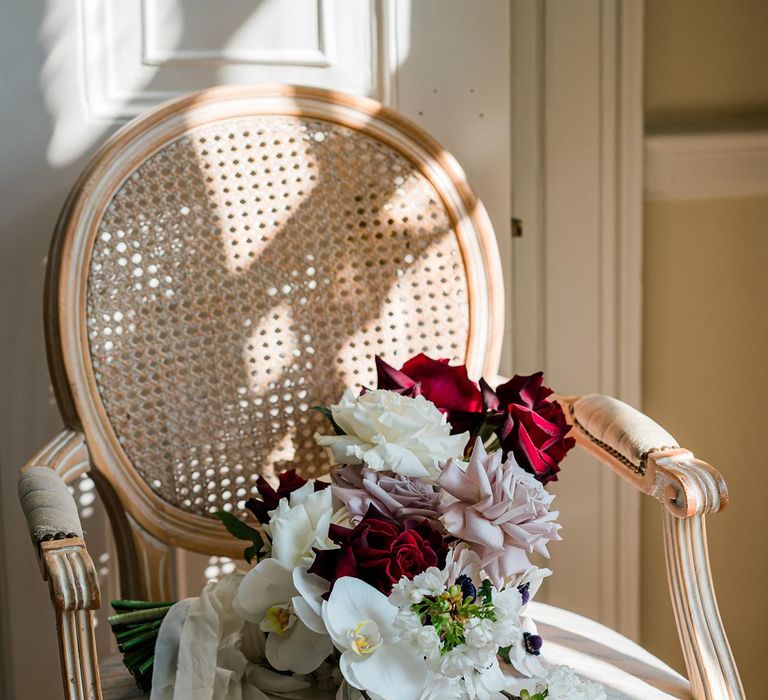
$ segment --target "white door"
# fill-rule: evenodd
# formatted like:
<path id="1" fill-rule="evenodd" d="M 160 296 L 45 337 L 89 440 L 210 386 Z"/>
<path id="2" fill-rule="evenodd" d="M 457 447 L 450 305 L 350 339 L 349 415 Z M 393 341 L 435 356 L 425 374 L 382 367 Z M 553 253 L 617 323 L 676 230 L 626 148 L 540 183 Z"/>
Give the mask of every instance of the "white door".
<path id="1" fill-rule="evenodd" d="M 558 353 L 546 347 L 558 340 L 540 329 L 551 301 L 553 313 L 560 313 L 559 290 L 536 276 L 551 260 L 544 255 L 541 215 L 546 190 L 535 171 L 542 154 L 536 134 L 545 114 L 518 100 L 537 95 L 543 25 L 567 14 L 567 3 L 548 3 L 549 20 L 534 0 L 221 0 L 24 0 L 4 0 L 0 38 L 0 170 L 2 329 L 1 449 L 0 624 L 0 696 L 10 699 L 59 697 L 58 661 L 52 614 L 16 500 L 17 468 L 61 427 L 47 375 L 42 328 L 42 291 L 46 252 L 55 220 L 69 188 L 93 151 L 128 118 L 175 95 L 221 83 L 284 82 L 322 86 L 372 96 L 397 109 L 430 132 L 458 158 L 489 213 L 496 231 L 510 295 L 501 372 L 512 372 L 514 347 L 520 370 L 531 371 L 549 359 L 561 383 L 581 388 L 579 369 L 558 361 Z M 613 622 L 597 598 L 614 572 L 601 573 L 597 557 L 560 556 L 554 546 L 554 565 L 563 584 L 551 590 L 551 599 Z M 578 486 L 579 473 L 567 474 L 559 505 L 569 515 L 566 536 L 571 548 L 596 541 L 607 520 L 591 516 L 601 508 L 591 465 L 588 486 Z M 115 588 L 106 521 L 87 477 L 75 486 L 90 550 L 102 577 L 105 599 Z M 187 569 L 185 593 L 192 594 L 222 563 L 189 557 L 178 562 Z M 524 236 L 512 251 L 513 163 L 518 208 L 525 211 Z M 605 24 L 605 9 L 590 1 L 580 21 L 595 33 Z M 103 618 L 99 630 L 102 650 L 111 647 Z M 587 63 L 573 69 L 596 75 L 600 66 Z M 563 87 L 555 80 L 547 94 L 557 96 Z M 569 311 L 574 322 L 589 312 Z M 541 313 L 529 332 L 528 316 Z M 513 345 L 512 330 L 526 334 Z M 555 55 L 553 66 L 571 59 Z M 590 48 L 576 45 L 576 55 Z M 619 0 L 602 4 L 610 10 Z"/>

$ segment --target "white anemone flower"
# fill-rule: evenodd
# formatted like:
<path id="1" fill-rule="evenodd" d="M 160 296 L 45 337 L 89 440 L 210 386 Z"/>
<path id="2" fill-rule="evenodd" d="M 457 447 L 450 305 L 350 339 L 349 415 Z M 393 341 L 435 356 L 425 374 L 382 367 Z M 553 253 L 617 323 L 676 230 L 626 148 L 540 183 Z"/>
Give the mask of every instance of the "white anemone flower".
<path id="1" fill-rule="evenodd" d="M 257 624 L 267 635 L 265 650 L 266 659 L 276 670 L 304 674 L 315 671 L 332 651 L 332 645 L 320 617 L 299 593 L 294 583 L 292 570 L 273 558 L 261 560 L 244 578 L 233 601 L 233 609 L 242 619 Z"/>
<path id="2" fill-rule="evenodd" d="M 314 435 L 318 445 L 330 448 L 334 461 L 339 464 L 364 464 L 373 471 L 390 471 L 408 477 L 434 477 L 439 473 L 438 462 L 460 457 L 468 439 L 468 433 L 450 435 L 451 426 L 434 404 L 422 396 L 408 397 L 388 390 L 373 390 L 356 397 L 348 388 L 339 403 L 330 407 L 334 421 L 344 431 L 344 435 Z"/>
<path id="3" fill-rule="evenodd" d="M 269 512 L 270 521 L 265 527 L 272 540 L 272 549 L 271 556 L 287 567 L 310 566 L 314 558 L 313 548 L 322 549 L 329 549 L 338 547 L 328 537 L 329 526 L 334 515 L 331 488 L 318 491 L 314 491 L 314 481 L 309 481 L 286 498 L 280 499 L 277 508 Z"/>
<path id="4" fill-rule="evenodd" d="M 353 577 L 344 577 L 337 580 L 329 597 L 323 604 L 322 617 L 335 646 L 342 652 L 339 664 L 343 676 L 350 685 L 386 700 L 419 700 L 425 686 L 428 668 L 423 658 L 401 643 L 394 622 L 398 609 L 389 603 L 387 597 L 367 583 Z"/>
<path id="5" fill-rule="evenodd" d="M 509 645 L 509 656 L 510 664 L 520 673 L 530 678 L 545 676 L 546 669 L 543 663 L 539 652 L 542 642 L 541 638 L 536 634 L 535 624 L 528 618 L 522 618 L 520 627 L 516 630 L 510 629 L 511 634 L 514 638 Z"/>
<path id="6" fill-rule="evenodd" d="M 530 601 L 532 601 L 539 589 L 544 579 L 553 573 L 550 569 L 533 566 L 512 579 L 508 584 L 507 588 L 517 588 L 521 593 L 523 605 L 521 612 Z"/>

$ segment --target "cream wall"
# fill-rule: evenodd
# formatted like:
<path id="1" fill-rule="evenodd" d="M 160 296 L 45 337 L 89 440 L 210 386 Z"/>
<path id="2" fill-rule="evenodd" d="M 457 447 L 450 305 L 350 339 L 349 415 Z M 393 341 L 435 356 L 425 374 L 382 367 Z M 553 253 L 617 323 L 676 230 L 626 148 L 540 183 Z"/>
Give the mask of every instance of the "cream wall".
<path id="1" fill-rule="evenodd" d="M 728 510 L 709 519 L 710 555 L 720 606 L 748 697 L 764 697 L 764 643 L 768 612 L 768 552 L 763 535 L 767 522 L 768 460 L 765 400 L 768 387 L 768 192 L 764 198 L 645 202 L 643 408 L 685 444 L 724 473 L 732 499 Z M 646 0 L 645 68 L 646 127 L 654 131 L 691 131 L 768 123 L 768 3 L 758 0 Z M 665 578 L 659 508 L 648 501 L 643 506 L 642 553 L 642 642 L 654 653 L 683 669 Z"/>
<path id="2" fill-rule="evenodd" d="M 652 129 L 687 128 L 738 122 L 768 122 L 768 3 L 764 0 L 645 0 L 645 101 L 646 125 Z"/>

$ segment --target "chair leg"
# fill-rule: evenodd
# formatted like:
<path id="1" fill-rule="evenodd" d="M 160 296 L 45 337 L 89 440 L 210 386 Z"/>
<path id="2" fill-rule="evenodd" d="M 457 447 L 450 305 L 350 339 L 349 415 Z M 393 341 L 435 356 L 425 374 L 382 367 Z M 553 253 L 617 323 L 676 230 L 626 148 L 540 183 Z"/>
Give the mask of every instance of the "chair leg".
<path id="1" fill-rule="evenodd" d="M 57 610 L 57 626 L 62 675 L 65 691 L 65 700 L 101 700 L 102 696 L 97 657 L 93 621 L 93 614 L 91 610 Z"/>
<path id="2" fill-rule="evenodd" d="M 65 700 L 102 700 L 102 695 L 94 630 L 93 611 L 100 606 L 100 594 L 95 569 L 81 538 L 66 538 L 59 540 L 44 541 L 40 544 L 43 572 L 48 581 L 52 600 L 55 609 L 61 666 L 65 692 Z"/>
<path id="3" fill-rule="evenodd" d="M 696 700 L 745 700 L 745 695 L 732 653 L 725 633 L 715 597 L 708 556 L 704 515 L 695 515 L 685 518 L 675 517 L 669 510 L 664 509 L 663 520 L 668 577 L 676 621 L 693 695 Z"/>

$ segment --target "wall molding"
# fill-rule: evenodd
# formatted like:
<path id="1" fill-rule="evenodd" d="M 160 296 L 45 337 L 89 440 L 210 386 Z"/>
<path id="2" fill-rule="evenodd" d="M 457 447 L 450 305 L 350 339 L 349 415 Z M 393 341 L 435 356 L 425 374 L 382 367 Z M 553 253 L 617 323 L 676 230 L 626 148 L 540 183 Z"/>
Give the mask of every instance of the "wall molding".
<path id="1" fill-rule="evenodd" d="M 264 49 L 254 48 L 235 50 L 225 47 L 215 50 L 196 49 L 192 50 L 184 50 L 173 47 L 160 47 L 158 40 L 159 29 L 162 22 L 156 16 L 156 5 L 150 0 L 141 0 L 142 64 L 157 67 L 168 65 L 223 65 L 230 64 L 319 67 L 324 68 L 334 65 L 335 54 L 333 5 L 326 0 L 315 0 L 317 24 L 316 49 Z"/>
<path id="2" fill-rule="evenodd" d="M 703 133 L 647 134 L 645 140 L 645 197 L 650 200 L 680 200 L 751 197 L 768 195 L 768 130 L 754 131 L 730 131 Z"/>
<path id="3" fill-rule="evenodd" d="M 307 40 L 306 46 L 274 47 L 231 47 L 222 39 L 220 46 L 179 42 L 185 24 L 179 16 L 163 17 L 153 2 L 120 3 L 115 0 L 100 2 L 78 1 L 79 38 L 79 75 L 89 120 L 113 123 L 125 121 L 165 101 L 214 84 L 226 83 L 247 84 L 265 82 L 280 82 L 338 89 L 356 94 L 374 95 L 378 88 L 375 48 L 368 33 L 377 31 L 374 16 L 380 2 L 383 6 L 391 0 L 314 0 L 314 17 L 303 14 L 289 18 L 294 22 L 315 22 L 314 35 Z M 240 10 L 257 10 L 245 3 L 238 3 Z M 282 5 L 273 2 L 274 7 L 285 13 L 290 11 Z M 235 21 L 231 32 L 239 31 Z M 383 9 L 380 17 L 389 17 Z"/>

